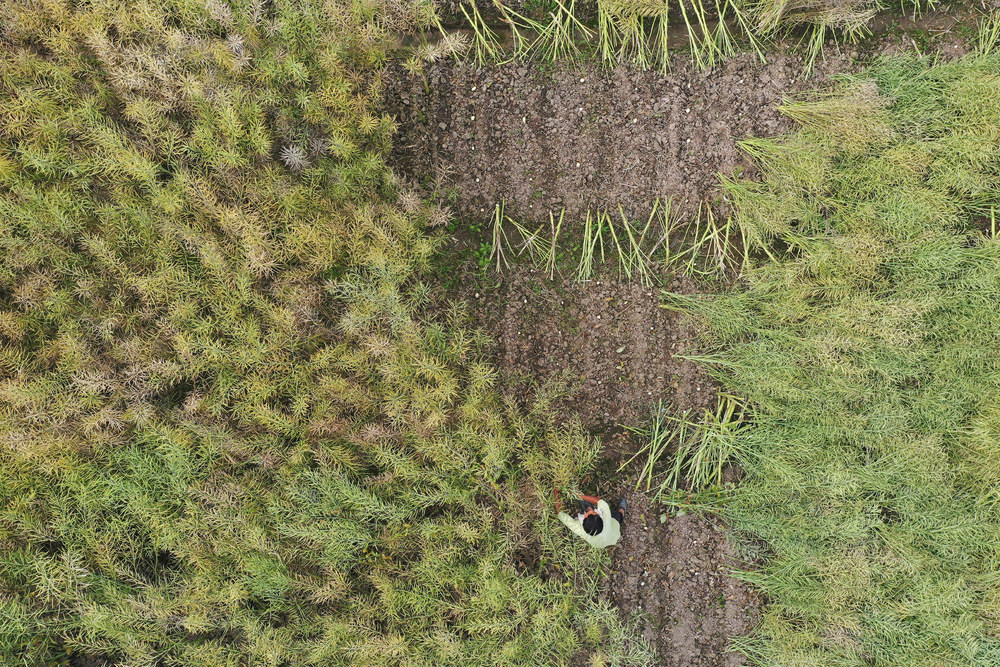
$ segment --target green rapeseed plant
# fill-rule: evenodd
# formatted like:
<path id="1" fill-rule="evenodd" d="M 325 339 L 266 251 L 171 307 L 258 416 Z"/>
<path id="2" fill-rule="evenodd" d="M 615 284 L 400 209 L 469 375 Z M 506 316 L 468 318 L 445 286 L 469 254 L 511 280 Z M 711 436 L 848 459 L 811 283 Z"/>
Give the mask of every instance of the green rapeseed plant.
<path id="1" fill-rule="evenodd" d="M 748 407 L 742 428 L 729 429 L 727 449 L 746 474 L 722 506 L 751 567 L 740 575 L 758 587 L 768 602 L 760 627 L 739 645 L 758 665 L 1000 665 L 1000 579 L 996 576 L 1000 557 L 1000 366 L 1000 247 L 993 222 L 1000 195 L 1000 57 L 979 53 L 946 65 L 918 59 L 884 60 L 837 91 L 784 107 L 802 126 L 789 137 L 749 142 L 746 147 L 762 168 L 760 182 L 732 181 L 725 184 L 754 261 L 744 273 L 745 284 L 713 298 L 668 295 L 668 302 L 701 318 L 709 330 L 702 359 L 728 391 L 742 397 Z"/>

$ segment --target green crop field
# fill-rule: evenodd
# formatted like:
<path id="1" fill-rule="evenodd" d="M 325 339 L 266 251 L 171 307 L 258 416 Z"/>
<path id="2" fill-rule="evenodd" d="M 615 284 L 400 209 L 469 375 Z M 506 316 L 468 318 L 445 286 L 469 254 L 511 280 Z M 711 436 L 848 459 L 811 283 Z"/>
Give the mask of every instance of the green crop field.
<path id="1" fill-rule="evenodd" d="M 760 569 L 741 573 L 765 593 L 770 602 L 758 635 L 743 645 L 751 655 L 770 665 L 1000 665 L 1000 495 L 1000 439 L 997 391 L 1000 380 L 1000 241 L 996 236 L 996 208 L 1000 201 L 1000 60 L 994 56 L 975 56 L 945 66 L 919 60 L 887 60 L 845 84 L 839 93 L 790 104 L 785 111 L 804 127 L 781 141 L 755 141 L 749 147 L 762 166 L 762 180 L 726 183 L 751 249 L 773 257 L 746 273 L 746 285 L 716 298 L 671 297 L 671 302 L 708 319 L 712 349 L 703 357 L 727 388 L 745 399 L 750 426 L 736 434 L 731 452 L 748 475 L 732 494 L 724 510 Z"/>
<path id="2" fill-rule="evenodd" d="M 387 79 L 400 67 L 432 88 L 432 68 L 494 66 L 508 53 L 492 35 L 503 6 L 369 0 L 11 0 L 0 8 L 0 662 L 11 665 L 676 665 L 639 626 L 654 610 L 618 610 L 607 595 L 617 552 L 591 550 L 554 520 L 553 489 L 582 489 L 607 459 L 604 436 L 565 408 L 566 378 L 537 378 L 528 395 L 510 391 L 490 338 L 460 299 L 440 299 L 434 268 L 452 241 L 440 229 L 458 219 L 448 205 L 390 166 L 398 120 L 385 111 Z M 786 136 L 743 140 L 755 174 L 720 177 L 727 209 L 706 207 L 687 220 L 661 202 L 636 226 L 612 206 L 580 221 L 555 213 L 539 227 L 498 206 L 475 269 L 493 274 L 529 269 L 588 283 L 606 258 L 618 262 L 616 280 L 662 292 L 663 305 L 700 326 L 697 360 L 726 392 L 718 410 L 702 419 L 680 411 L 631 428 L 632 444 L 653 506 L 696 508 L 722 521 L 743 562 L 728 572 L 756 589 L 765 605 L 750 634 L 730 638 L 739 660 L 774 666 L 1000 666 L 1000 113 L 999 23 L 987 22 L 962 59 L 883 57 L 821 92 L 788 99 L 781 110 L 797 127 Z M 547 13 L 523 7 L 513 43 L 521 59 L 654 66 L 667 62 L 666 5 L 577 12 L 556 0 Z M 848 39 L 871 18 L 875 5 L 747 6 L 728 2 L 715 8 L 679 3 L 687 30 L 705 24 L 679 55 L 707 68 L 794 24 L 807 22 L 804 68 L 821 55 L 826 29 Z M 665 289 L 674 274 L 710 285 L 696 294 Z M 662 52 L 651 53 L 656 26 L 624 17 L 663 18 Z M 472 37 L 449 28 L 445 10 L 475 26 Z M 557 249 L 581 238 L 572 257 Z"/>
<path id="3" fill-rule="evenodd" d="M 434 208 L 403 198 L 384 162 L 393 121 L 372 111 L 380 83 L 366 74 L 381 62 L 382 11 L 293 2 L 235 8 L 221 3 L 156 2 L 133 6 L 105 3 L 10 4 L 3 9 L 2 100 L 2 409 L 2 648 L 7 664 L 58 664 L 87 653 L 122 664 L 475 663 L 492 656 L 520 663 L 558 661 L 622 629 L 588 596 L 586 575 L 541 577 L 514 567 L 518 553 L 532 549 L 564 564 L 563 538 L 540 543 L 531 526 L 544 520 L 538 493 L 572 481 L 593 445 L 578 429 L 551 425 L 542 399 L 532 413 L 519 410 L 499 397 L 477 333 L 414 317 L 425 290 L 417 275 L 435 244 L 422 230 Z M 490 508 L 517 505 L 525 511 L 498 518 Z M 421 20 L 421 5 L 397 20 Z"/>

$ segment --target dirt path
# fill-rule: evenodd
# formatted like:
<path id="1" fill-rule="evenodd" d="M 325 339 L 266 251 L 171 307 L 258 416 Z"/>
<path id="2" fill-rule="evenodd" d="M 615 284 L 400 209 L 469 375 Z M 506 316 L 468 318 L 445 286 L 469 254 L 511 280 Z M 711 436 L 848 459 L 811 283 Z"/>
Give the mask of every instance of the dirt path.
<path id="1" fill-rule="evenodd" d="M 745 664 L 744 656 L 729 649 L 730 637 L 748 634 L 758 621 L 761 601 L 751 587 L 729 575 L 729 568 L 737 565 L 720 519 L 699 514 L 667 515 L 664 522 L 659 521 L 662 510 L 650 505 L 647 497 L 640 493 L 628 493 L 630 509 L 622 539 L 614 554 L 616 566 L 612 571 L 606 595 L 620 610 L 642 609 L 645 614 L 641 632 L 656 648 L 659 665 L 674 667 L 731 667 Z"/>
<path id="2" fill-rule="evenodd" d="M 485 222 L 495 203 L 505 198 L 508 211 L 524 219 L 544 219 L 550 210 L 566 206 L 570 221 L 589 207 L 609 209 L 621 205 L 631 215 L 644 215 L 655 198 L 673 196 L 677 202 L 693 203 L 716 196 L 717 174 L 748 167 L 736 144 L 746 136 L 775 135 L 790 128 L 774 108 L 789 91 L 814 88 L 821 79 L 801 80 L 801 61 L 780 55 L 765 66 L 744 56 L 707 75 L 681 63 L 670 76 L 584 66 L 543 72 L 522 63 L 484 71 L 447 64 L 430 69 L 428 90 L 420 79 L 392 78 L 386 94 L 401 127 L 393 158 L 396 172 L 447 197 L 461 220 Z M 504 276 L 487 278 L 474 260 L 467 259 L 445 270 L 458 276 L 438 298 L 466 300 L 473 325 L 485 329 L 495 340 L 495 361 L 506 389 L 521 395 L 532 386 L 563 373 L 573 393 L 555 407 L 564 414 L 577 416 L 605 441 L 605 456 L 594 476 L 594 491 L 615 500 L 635 483 L 615 471 L 624 456 L 640 446 L 617 426 L 644 424 L 652 404 L 661 398 L 677 410 L 709 407 L 717 389 L 701 368 L 676 356 L 695 349 L 696 328 L 660 306 L 659 288 L 645 288 L 608 273 L 590 283 L 576 284 L 566 275 L 550 280 L 543 272 L 519 266 Z M 758 620 L 759 601 L 748 586 L 726 575 L 733 553 L 721 528 L 710 518 L 691 514 L 659 522 L 660 511 L 641 493 L 626 493 L 632 508 L 623 538 L 614 555 L 615 567 L 604 595 L 627 617 L 641 611 L 641 631 L 655 645 L 660 665 L 728 667 L 743 664 L 743 656 L 728 650 L 729 637 L 748 633 Z M 445 253 L 471 252 L 481 240 L 460 228 Z M 820 74 L 851 68 L 850 55 L 828 59 Z M 700 291 L 691 281 L 673 279 L 663 286 L 681 292 Z"/>
<path id="3" fill-rule="evenodd" d="M 693 329 L 690 323 L 679 322 L 679 316 L 660 307 L 660 289 L 648 288 L 609 276 L 584 284 L 574 284 L 568 279 L 549 280 L 539 272 L 526 271 L 513 274 L 491 293 L 477 292 L 467 294 L 472 320 L 492 335 L 496 345 L 496 363 L 507 387 L 520 394 L 534 383 L 565 373 L 571 395 L 556 405 L 561 414 L 579 416 L 586 427 L 597 432 L 622 424 L 644 424 L 652 404 L 661 398 L 677 409 L 706 407 L 714 398 L 715 386 L 700 367 L 676 356 L 692 350 Z M 676 291 L 692 292 L 694 287 L 689 281 L 676 281 L 673 286 Z"/>

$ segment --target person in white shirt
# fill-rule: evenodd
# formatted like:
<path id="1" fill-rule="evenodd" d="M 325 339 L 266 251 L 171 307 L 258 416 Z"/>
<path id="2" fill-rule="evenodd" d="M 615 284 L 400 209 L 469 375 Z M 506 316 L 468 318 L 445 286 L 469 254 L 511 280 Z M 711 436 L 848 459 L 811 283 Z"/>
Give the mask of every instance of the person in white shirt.
<path id="1" fill-rule="evenodd" d="M 592 496 L 580 495 L 580 502 L 581 513 L 575 518 L 560 510 L 558 517 L 567 527 L 595 548 L 604 548 L 615 545 L 619 541 L 626 508 L 626 502 L 624 498 L 620 501 L 616 510 L 612 511 L 608 503 L 601 499 Z"/>

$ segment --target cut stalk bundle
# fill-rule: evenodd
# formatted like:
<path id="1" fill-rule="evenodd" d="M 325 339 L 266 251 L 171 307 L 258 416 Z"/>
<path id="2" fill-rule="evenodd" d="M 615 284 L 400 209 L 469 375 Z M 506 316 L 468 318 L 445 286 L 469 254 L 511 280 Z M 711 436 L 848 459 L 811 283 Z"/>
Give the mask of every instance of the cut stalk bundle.
<path id="1" fill-rule="evenodd" d="M 693 62 L 701 69 L 707 69 L 715 64 L 717 47 L 707 23 L 706 17 L 707 13 L 700 0 L 692 0 L 690 8 L 686 6 L 684 0 L 679 0 L 678 5 L 681 12 L 688 37 L 689 48 Z M 720 25 L 724 24 L 720 20 Z"/>
<path id="2" fill-rule="evenodd" d="M 628 237 L 627 261 L 631 271 L 634 271 L 640 282 L 644 285 L 649 286 L 652 281 L 648 266 L 648 259 L 641 246 L 641 241 L 649 227 L 649 222 L 645 227 L 639 240 L 637 239 L 630 222 L 626 217 L 623 209 L 619 205 L 619 213 L 622 221 L 622 225 Z M 655 206 L 653 213 L 650 217 L 650 223 L 655 213 Z"/>
<path id="3" fill-rule="evenodd" d="M 621 472 L 638 457 L 644 456 L 643 466 L 638 475 L 635 487 L 636 491 L 640 490 L 645 482 L 645 491 L 650 491 L 653 486 L 654 472 L 663 456 L 667 453 L 670 446 L 678 437 L 678 429 L 667 414 L 661 399 L 652 410 L 650 426 L 648 428 L 624 427 L 629 431 L 641 437 L 646 442 L 637 452 L 617 469 Z M 688 411 L 682 416 L 686 418 Z"/>
<path id="4" fill-rule="evenodd" d="M 550 22 L 539 31 L 536 41 L 530 48 L 538 52 L 542 60 L 549 62 L 561 60 L 573 60 L 579 58 L 580 54 L 578 43 L 582 41 L 588 41 L 593 38 L 594 32 L 575 17 L 575 0 L 568 0 L 567 5 L 560 0 L 554 0 L 556 4 L 556 9 L 549 13 Z"/>
<path id="5" fill-rule="evenodd" d="M 561 209 L 557 222 L 553 213 L 549 214 L 552 237 L 545 269 L 549 276 L 550 281 L 554 278 L 557 256 L 557 246 L 558 240 L 563 224 L 565 213 L 565 209 Z"/>
<path id="6" fill-rule="evenodd" d="M 581 247 L 581 255 L 577 270 L 576 277 L 576 282 L 586 282 L 592 279 L 594 275 L 594 268 L 593 264 L 595 252 L 599 247 L 601 256 L 601 262 L 604 263 L 603 225 L 599 216 L 595 217 L 592 211 L 587 210 Z"/>
<path id="7" fill-rule="evenodd" d="M 695 423 L 685 415 L 675 420 L 678 445 L 673 464 L 657 490 L 657 496 L 678 490 L 683 480 L 693 492 L 722 486 L 723 472 L 735 454 L 739 454 L 739 437 L 748 426 L 743 420 L 744 407 L 740 400 L 730 395 L 719 393 L 715 410 L 706 409 L 701 420 Z"/>
<path id="8" fill-rule="evenodd" d="M 598 213 L 599 218 L 608 229 L 611 235 L 618 258 L 618 273 L 619 277 L 625 276 L 627 279 L 631 279 L 631 266 L 628 260 L 628 256 L 616 230 L 615 225 L 611 216 L 603 211 Z"/>
<path id="9" fill-rule="evenodd" d="M 995 52 L 1000 41 L 1000 11 L 994 11 L 989 16 L 984 19 L 982 26 L 979 32 L 977 41 L 979 53 L 985 55 L 991 54 Z"/>
<path id="10" fill-rule="evenodd" d="M 658 211 L 658 215 L 655 217 L 659 218 L 661 234 L 649 253 L 650 258 L 654 257 L 657 251 L 662 247 L 663 249 L 663 260 L 660 266 L 666 271 L 671 265 L 671 235 L 677 226 L 678 222 L 673 215 L 673 198 L 671 197 L 666 199 L 665 203 L 661 207 L 659 197 L 654 203 L 654 211 Z"/>
<path id="11" fill-rule="evenodd" d="M 655 200 L 644 222 L 631 221 L 620 205 L 614 216 L 608 212 L 588 210 L 582 224 L 582 236 L 579 246 L 579 257 L 573 277 L 575 282 L 592 281 L 598 265 L 607 263 L 609 250 L 616 262 L 618 276 L 625 280 L 634 280 L 648 287 L 658 281 L 664 272 L 707 279 L 721 279 L 741 273 L 747 261 L 737 225 L 729 218 L 720 224 L 707 201 L 702 203 L 691 223 L 684 225 L 674 216 L 672 199 Z M 566 216 L 566 209 L 549 213 L 548 235 L 543 234 L 544 224 L 533 229 L 505 214 L 505 202 L 496 205 L 490 221 L 491 243 L 490 259 L 498 271 L 509 269 L 511 258 L 527 256 L 534 266 L 539 266 L 553 280 Z M 505 229 L 509 225 L 521 238 L 514 244 Z"/>
<path id="12" fill-rule="evenodd" d="M 664 264 L 668 269 L 687 276 L 714 279 L 721 279 L 732 273 L 740 274 L 746 265 L 747 260 L 742 244 L 734 241 L 734 226 L 731 218 L 727 218 L 724 224 L 720 225 L 714 214 L 711 204 L 702 201 L 699 205 L 693 224 L 689 224 L 681 233 L 678 251 L 674 252 L 667 247 Z M 664 228 L 665 239 L 676 230 L 676 226 L 665 221 Z"/>
<path id="13" fill-rule="evenodd" d="M 490 257 L 491 261 L 495 262 L 496 272 L 501 273 L 501 265 L 506 268 L 510 268 L 505 247 L 510 243 L 504 228 L 506 217 L 504 213 L 505 207 L 505 201 L 495 205 L 491 228 L 491 235 L 492 247 Z"/>
<path id="14" fill-rule="evenodd" d="M 631 458 L 619 467 L 619 472 L 640 456 L 646 457 L 635 487 L 638 491 L 644 484 L 646 492 L 655 489 L 654 499 L 660 500 L 681 490 L 684 484 L 688 493 L 715 490 L 722 486 L 723 472 L 734 456 L 739 454 L 739 437 L 747 427 L 743 420 L 744 407 L 741 401 L 731 395 L 719 393 L 715 410 L 706 409 L 699 421 L 692 418 L 692 410 L 686 410 L 678 416 L 668 414 L 661 401 L 653 408 L 649 427 L 642 428 L 625 427 L 630 431 L 641 437 L 645 443 Z M 660 463 L 669 452 L 671 460 L 664 469 Z"/>
<path id="15" fill-rule="evenodd" d="M 521 237 L 521 243 L 517 255 L 520 256 L 525 252 L 532 261 L 532 263 L 536 265 L 548 257 L 552 243 L 550 239 L 545 238 L 542 234 L 545 225 L 538 226 L 533 232 L 519 222 L 508 216 L 506 220 L 517 230 Z"/>
<path id="16" fill-rule="evenodd" d="M 531 54 L 534 47 L 538 42 L 538 37 L 546 28 L 545 24 L 529 18 L 503 5 L 497 0 L 492 1 L 500 14 L 502 21 L 510 28 L 513 45 L 513 57 L 526 58 Z"/>
<path id="17" fill-rule="evenodd" d="M 496 33 L 484 19 L 475 2 L 459 3 L 459 8 L 474 33 L 472 48 L 467 51 L 475 65 L 480 67 L 489 64 L 499 64 L 507 61 L 508 57 L 505 55 Z"/>

